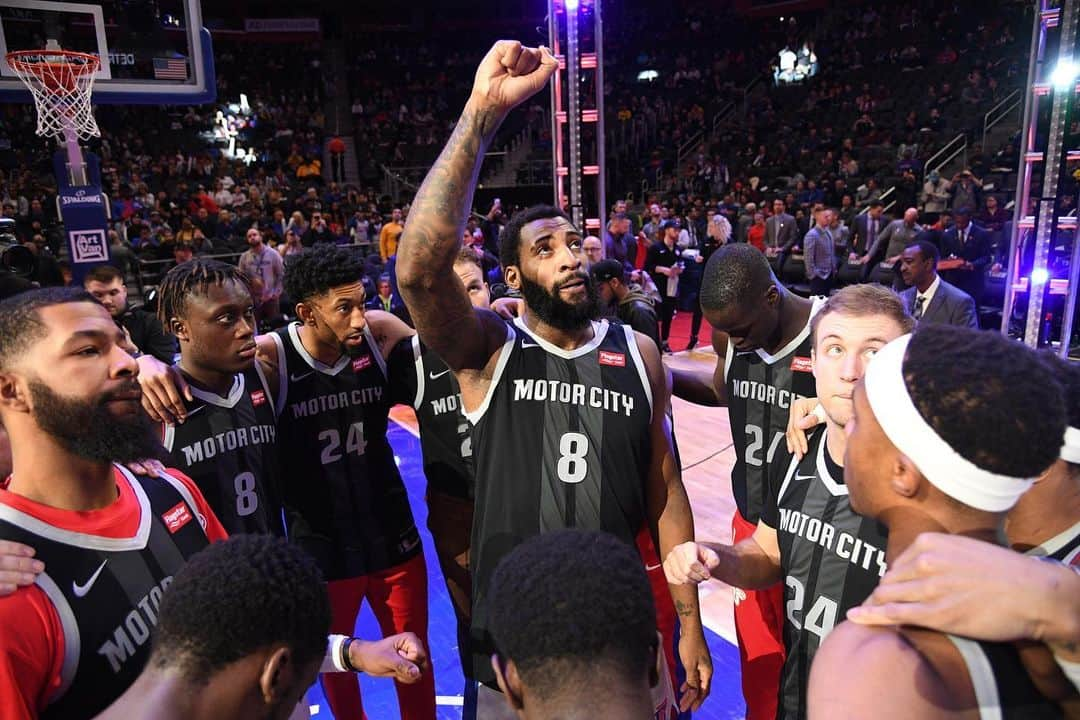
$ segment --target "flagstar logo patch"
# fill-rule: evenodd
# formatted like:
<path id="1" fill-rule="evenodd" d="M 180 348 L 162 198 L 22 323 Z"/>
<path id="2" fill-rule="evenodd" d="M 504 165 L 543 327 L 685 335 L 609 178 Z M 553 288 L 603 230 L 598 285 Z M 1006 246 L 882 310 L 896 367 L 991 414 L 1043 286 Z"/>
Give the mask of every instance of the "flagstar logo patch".
<path id="1" fill-rule="evenodd" d="M 354 372 L 358 372 L 368 367 L 372 364 L 372 359 L 370 355 L 366 355 L 353 359 L 352 366 Z"/>
<path id="2" fill-rule="evenodd" d="M 266 396 L 264 390 L 258 390 L 251 393 L 251 400 L 254 406 L 258 407 L 266 403 Z"/>
<path id="3" fill-rule="evenodd" d="M 600 351 L 598 355 L 599 364 L 602 365 L 617 367 L 626 367 L 626 359 L 625 354 L 605 351 Z"/>
<path id="4" fill-rule="evenodd" d="M 182 501 L 161 516 L 164 521 L 171 534 L 175 534 L 193 519 L 193 517 L 186 504 Z"/>
<path id="5" fill-rule="evenodd" d="M 810 358 L 804 357 L 794 357 L 790 366 L 792 371 L 799 372 L 812 372 L 812 363 Z"/>

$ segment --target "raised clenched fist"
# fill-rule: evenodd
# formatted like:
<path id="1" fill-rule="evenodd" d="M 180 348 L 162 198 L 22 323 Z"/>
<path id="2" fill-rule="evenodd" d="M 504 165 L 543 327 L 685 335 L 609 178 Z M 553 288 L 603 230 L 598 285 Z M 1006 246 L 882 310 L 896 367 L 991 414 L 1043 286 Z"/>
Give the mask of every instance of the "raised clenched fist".
<path id="1" fill-rule="evenodd" d="M 525 47 L 519 41 L 499 40 L 483 59 L 475 75 L 473 95 L 483 103 L 502 112 L 507 112 L 542 89 L 558 66 L 557 60 L 546 47 L 533 48 Z"/>

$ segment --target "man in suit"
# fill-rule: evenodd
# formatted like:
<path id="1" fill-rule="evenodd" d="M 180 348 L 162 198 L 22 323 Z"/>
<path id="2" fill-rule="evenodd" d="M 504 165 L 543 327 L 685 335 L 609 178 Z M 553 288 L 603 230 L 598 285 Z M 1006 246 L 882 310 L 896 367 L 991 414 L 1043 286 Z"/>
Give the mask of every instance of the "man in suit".
<path id="1" fill-rule="evenodd" d="M 868 249 L 874 246 L 879 235 L 888 224 L 887 218 L 883 216 L 884 206 L 880 200 L 873 200 L 867 211 L 856 216 L 852 224 L 850 243 L 847 250 L 847 261 L 839 270 L 839 280 L 845 284 L 865 281 L 872 268 L 867 253 Z"/>
<path id="2" fill-rule="evenodd" d="M 795 218 L 788 213 L 784 200 L 777 198 L 773 201 L 773 215 L 766 221 L 765 238 L 765 254 L 777 277 L 782 277 L 783 265 L 797 243 L 800 236 L 798 232 Z"/>
<path id="3" fill-rule="evenodd" d="M 971 209 L 961 209 L 954 212 L 955 222 L 953 227 L 943 233 L 941 253 L 943 257 L 960 260 L 959 267 L 941 271 L 942 277 L 962 289 L 974 298 L 979 298 L 982 294 L 986 272 L 992 261 L 990 233 L 971 222 L 972 213 Z"/>
<path id="4" fill-rule="evenodd" d="M 809 282 L 811 295 L 820 296 L 827 296 L 833 285 L 835 270 L 835 254 L 834 241 L 828 226 L 831 218 L 831 210 L 822 208 L 818 210 L 815 216 L 815 225 L 806 234 L 803 240 L 804 260 L 807 278 Z"/>
<path id="5" fill-rule="evenodd" d="M 919 323 L 935 323 L 969 327 L 978 330 L 978 322 L 975 301 L 971 296 L 941 278 L 936 271 L 939 254 L 937 247 L 928 241 L 917 241 L 904 249 L 900 262 L 900 272 L 904 280 L 911 287 L 900 293 L 906 308 Z"/>

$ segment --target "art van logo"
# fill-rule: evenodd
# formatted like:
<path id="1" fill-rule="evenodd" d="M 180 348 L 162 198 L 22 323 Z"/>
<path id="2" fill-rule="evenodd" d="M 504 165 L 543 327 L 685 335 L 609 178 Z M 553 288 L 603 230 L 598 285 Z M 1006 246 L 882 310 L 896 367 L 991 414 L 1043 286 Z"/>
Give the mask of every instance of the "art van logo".
<path id="1" fill-rule="evenodd" d="M 98 205 L 102 204 L 101 194 L 97 193 L 88 194 L 86 190 L 79 189 L 72 195 L 61 195 L 62 206 L 75 205 L 86 205 L 93 204 Z"/>
<path id="2" fill-rule="evenodd" d="M 73 231 L 69 233 L 69 240 L 72 251 L 73 260 L 77 263 L 94 262 L 107 262 L 108 256 L 106 235 L 104 230 L 87 230 L 83 231 Z"/>

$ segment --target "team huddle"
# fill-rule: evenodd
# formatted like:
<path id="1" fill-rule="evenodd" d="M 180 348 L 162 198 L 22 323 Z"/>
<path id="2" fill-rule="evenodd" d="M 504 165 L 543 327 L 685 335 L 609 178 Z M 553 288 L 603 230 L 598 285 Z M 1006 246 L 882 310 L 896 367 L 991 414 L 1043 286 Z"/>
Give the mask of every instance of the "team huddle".
<path id="1" fill-rule="evenodd" d="M 701 708 L 711 690 L 713 669 L 700 612 L 697 584 L 716 578 L 737 588 L 736 618 L 748 719 L 826 717 L 1056 717 L 1074 705 L 1080 658 L 1075 629 L 986 635 L 962 625 L 874 628 L 899 597 L 890 578 L 919 549 L 921 534 L 964 535 L 997 563 L 1023 552 L 1071 564 L 1080 553 L 1080 370 L 992 334 L 916 323 L 893 292 L 875 284 L 808 300 L 789 293 L 750 244 L 726 244 L 709 257 L 702 280 L 701 310 L 714 329 L 714 374 L 699 375 L 666 368 L 654 339 L 614 321 L 601 318 L 582 235 L 562 209 L 537 205 L 512 217 L 499 240 L 506 285 L 522 298 L 492 311 L 482 266 L 474 252 L 461 252 L 462 230 L 487 146 L 509 111 L 546 85 L 558 61 L 547 50 L 501 41 L 478 69 L 472 94 L 441 156 L 417 193 L 396 254 L 397 282 L 416 331 L 389 312 L 365 309 L 362 262 L 346 249 L 321 244 L 290 256 L 285 263 L 285 294 L 295 303 L 295 322 L 257 335 L 251 282 L 236 267 L 199 258 L 171 269 L 159 287 L 158 319 L 180 344 L 172 366 L 146 354 L 135 358 L 108 313 L 93 297 L 79 290 L 45 289 L 16 295 L 0 304 L 0 417 L 12 443 L 13 474 L 0 487 L 0 696 L 5 718 L 289 717 L 319 673 L 332 712 L 338 719 L 364 716 L 355 671 L 395 678 L 401 718 L 430 720 L 436 717 L 435 681 L 429 662 L 427 558 L 387 433 L 391 407 L 402 403 L 416 410 L 427 483 L 428 529 L 454 607 L 467 717 L 672 718 Z M 731 479 L 737 509 L 731 545 L 697 539 L 672 429 L 671 395 L 728 410 L 737 456 Z M 366 598 L 386 638 L 365 642 L 351 636 Z M 1059 564 L 1026 570 L 1074 591 L 1077 576 Z M 580 594 L 603 587 L 647 595 L 638 605 Z M 557 607 L 565 593 L 561 633 L 529 603 Z M 587 689 L 573 679 L 594 673 L 608 684 Z M 570 570 L 603 564 L 588 580 Z M 840 683 L 837 678 L 857 671 L 866 682 Z"/>

